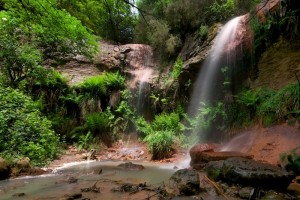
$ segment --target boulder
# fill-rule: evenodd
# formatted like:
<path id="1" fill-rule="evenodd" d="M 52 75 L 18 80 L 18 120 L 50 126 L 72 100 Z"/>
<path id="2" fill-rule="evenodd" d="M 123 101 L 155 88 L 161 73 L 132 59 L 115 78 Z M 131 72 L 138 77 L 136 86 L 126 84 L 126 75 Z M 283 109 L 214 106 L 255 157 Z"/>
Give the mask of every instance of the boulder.
<path id="1" fill-rule="evenodd" d="M 194 195 L 199 193 L 200 191 L 200 181 L 198 172 L 195 170 L 184 169 L 180 169 L 173 174 L 168 181 L 165 186 L 166 192 L 172 196 L 182 196 L 180 195 L 187 196 Z"/>
<path id="2" fill-rule="evenodd" d="M 4 159 L 0 157 L 0 180 L 3 180 L 8 178 L 10 174 L 11 171 L 11 167 L 8 162 Z"/>
<path id="3" fill-rule="evenodd" d="M 244 186 L 248 186 L 259 187 L 267 189 L 286 190 L 288 186 L 291 181 L 295 176 L 287 172 L 286 170 L 273 165 L 268 164 L 244 158 L 240 158 L 230 158 L 226 160 L 218 161 L 212 161 L 207 164 L 205 168 L 207 173 L 208 177 L 216 181 L 220 180 L 225 182 L 229 184 L 238 184 Z"/>
<path id="4" fill-rule="evenodd" d="M 210 144 L 204 143 L 202 144 L 197 144 L 192 147 L 189 152 L 190 154 L 191 160 L 190 164 L 193 168 L 198 169 L 203 168 L 205 164 L 202 160 L 202 156 L 203 152 L 213 152 L 216 147 L 216 145 L 214 144 Z"/>

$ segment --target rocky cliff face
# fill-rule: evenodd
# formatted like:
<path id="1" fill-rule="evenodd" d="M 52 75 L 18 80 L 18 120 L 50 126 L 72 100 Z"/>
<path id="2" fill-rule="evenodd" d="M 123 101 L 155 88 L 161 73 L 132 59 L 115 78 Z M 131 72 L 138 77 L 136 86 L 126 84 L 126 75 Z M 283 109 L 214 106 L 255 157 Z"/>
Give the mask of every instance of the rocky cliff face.
<path id="1" fill-rule="evenodd" d="M 100 50 L 99 54 L 95 57 L 95 64 L 101 69 L 110 71 L 119 70 L 127 74 L 131 77 L 127 85 L 131 88 L 135 88 L 141 79 L 144 82 L 151 82 L 151 77 L 145 78 L 145 74 L 152 70 L 153 72 L 156 65 L 153 59 L 153 53 L 152 49 L 149 45 L 137 44 L 115 45 L 102 41 L 100 45 Z"/>
<path id="2" fill-rule="evenodd" d="M 290 83 L 297 81 L 297 77 L 300 78 L 300 40 L 290 41 L 282 37 L 263 53 L 259 61 L 258 66 L 257 78 L 252 83 L 252 87 L 255 88 L 262 87 L 266 87 L 274 89 L 279 89 L 285 86 Z"/>

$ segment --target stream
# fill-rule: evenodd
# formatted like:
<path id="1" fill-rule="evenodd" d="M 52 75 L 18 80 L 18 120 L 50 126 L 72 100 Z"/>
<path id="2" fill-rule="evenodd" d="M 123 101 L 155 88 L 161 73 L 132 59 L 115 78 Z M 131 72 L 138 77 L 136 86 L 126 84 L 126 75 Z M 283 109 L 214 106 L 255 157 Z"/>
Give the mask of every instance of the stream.
<path id="1" fill-rule="evenodd" d="M 111 189 L 120 186 L 120 184 L 128 183 L 137 184 L 146 182 L 147 186 L 158 187 L 172 175 L 177 169 L 174 164 L 168 164 L 144 162 L 134 162 L 134 164 L 139 164 L 144 166 L 144 170 L 129 170 L 118 167 L 119 164 L 126 163 L 123 161 L 85 161 L 68 164 L 63 167 L 58 168 L 49 174 L 40 176 L 28 176 L 0 181 L 0 200 L 18 199 L 22 200 L 49 199 L 68 199 L 63 196 L 82 193 L 82 199 L 103 199 L 107 200 L 124 199 L 145 199 L 149 196 L 156 193 L 152 191 L 143 191 L 133 194 L 121 192 L 112 192 Z M 81 188 L 89 188 L 96 184 L 96 188 L 100 188 L 100 193 L 90 192 L 81 192 Z"/>

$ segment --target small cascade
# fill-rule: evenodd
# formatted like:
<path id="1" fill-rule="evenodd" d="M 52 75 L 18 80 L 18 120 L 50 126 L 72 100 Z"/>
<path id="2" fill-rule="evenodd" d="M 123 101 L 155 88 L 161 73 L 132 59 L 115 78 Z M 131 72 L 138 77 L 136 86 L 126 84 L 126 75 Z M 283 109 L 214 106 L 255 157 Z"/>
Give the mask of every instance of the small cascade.
<path id="1" fill-rule="evenodd" d="M 141 77 L 139 81 L 137 101 L 137 103 L 136 107 L 138 115 L 147 115 L 146 111 L 147 105 L 146 105 L 148 101 L 145 99 L 147 95 L 147 91 L 151 90 L 150 89 L 149 80 L 150 82 L 151 77 L 153 72 L 151 68 L 146 68 L 143 70 L 144 74 Z"/>
<path id="2" fill-rule="evenodd" d="M 203 103 L 207 105 L 224 98 L 224 89 L 223 85 L 224 79 L 224 74 L 222 74 L 221 69 L 227 67 L 230 71 L 236 64 L 237 57 L 240 57 L 242 50 L 240 44 L 243 36 L 243 30 L 241 27 L 241 20 L 245 16 L 241 16 L 233 19 L 226 23 L 216 37 L 214 44 L 207 59 L 204 62 L 200 70 L 196 81 L 194 84 L 193 92 L 191 97 L 191 101 L 188 110 L 188 112 L 191 117 L 195 117 L 199 114 L 201 106 Z M 203 135 L 202 130 L 193 130 L 193 134 L 194 133 L 198 135 L 201 134 L 201 139 L 207 139 L 207 135 Z M 216 140 L 213 137 L 212 140 Z M 195 127 L 199 127 L 198 125 Z"/>
<path id="3" fill-rule="evenodd" d="M 150 85 L 152 77 L 154 72 L 153 70 L 152 51 L 150 47 L 148 46 L 143 46 L 143 48 L 140 48 L 139 55 L 140 53 L 140 58 L 139 65 L 138 65 L 129 72 L 132 74 L 132 78 L 129 86 L 133 92 L 136 96 L 134 102 L 133 102 L 136 108 L 138 115 L 143 116 L 144 116 L 146 119 L 149 114 L 149 99 Z"/>

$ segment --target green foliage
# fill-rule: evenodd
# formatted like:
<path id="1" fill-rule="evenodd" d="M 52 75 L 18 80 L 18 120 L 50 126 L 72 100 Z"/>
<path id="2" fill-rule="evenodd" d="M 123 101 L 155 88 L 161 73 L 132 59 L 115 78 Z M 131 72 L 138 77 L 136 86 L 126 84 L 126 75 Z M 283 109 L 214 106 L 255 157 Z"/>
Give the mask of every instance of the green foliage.
<path id="1" fill-rule="evenodd" d="M 174 112 L 169 114 L 163 113 L 159 115 L 156 115 L 154 120 L 150 123 L 146 122 L 144 118 L 141 117 L 137 119 L 136 124 L 137 130 L 144 136 L 145 136 L 143 141 L 147 143 L 149 149 L 152 154 L 152 159 L 161 159 L 170 156 L 173 150 L 174 144 L 180 142 L 175 140 L 182 136 L 182 134 L 186 128 L 181 122 L 179 113 Z"/>
<path id="2" fill-rule="evenodd" d="M 65 9 L 74 16 L 78 18 L 85 25 L 92 30 L 96 34 L 108 40 L 112 40 L 116 42 L 121 42 L 123 43 L 127 42 L 131 42 L 133 38 L 133 30 L 135 25 L 136 19 L 136 15 L 132 11 L 131 7 L 126 1 L 114 0 L 104 0 L 100 1 L 94 0 L 59 0 L 59 6 Z"/>
<path id="3" fill-rule="evenodd" d="M 199 32 L 198 33 L 201 38 L 206 39 L 208 35 L 209 29 L 210 28 L 206 25 L 201 25 L 199 29 Z"/>
<path id="4" fill-rule="evenodd" d="M 172 76 L 174 80 L 177 80 L 180 75 L 183 65 L 183 61 L 182 58 L 178 57 L 173 66 L 172 75 Z"/>
<path id="5" fill-rule="evenodd" d="M 114 91 L 121 90 L 125 87 L 125 78 L 118 73 L 105 72 L 103 74 L 89 78 L 75 86 L 73 88 L 76 92 L 79 101 L 79 105 L 81 109 L 82 116 L 85 117 L 88 113 L 93 112 L 98 112 L 107 108 L 100 104 L 103 102 L 108 102 L 110 97 L 109 95 Z"/>
<path id="6" fill-rule="evenodd" d="M 103 95 L 106 95 L 108 91 L 118 90 L 119 89 L 123 89 L 125 86 L 125 78 L 118 73 L 105 72 L 103 74 L 89 78 L 84 81 L 76 86 L 75 85 L 75 89 L 79 89 L 81 92 L 90 94 L 91 96 L 95 96 L 95 97 Z"/>
<path id="7" fill-rule="evenodd" d="M 84 147 L 88 146 L 88 142 L 91 142 L 92 138 L 99 138 L 103 143 L 109 147 L 111 147 L 112 143 L 114 139 L 114 136 L 112 132 L 112 120 L 111 115 L 112 114 L 107 111 L 103 112 L 100 112 L 90 113 L 85 117 L 85 121 L 83 125 L 77 127 L 71 132 L 73 139 L 78 140 L 80 146 Z M 88 135 L 91 134 L 91 136 Z"/>
<path id="8" fill-rule="evenodd" d="M 271 90 L 267 89 L 245 90 L 234 96 L 234 102 L 225 106 L 226 113 L 224 117 L 225 123 L 227 128 L 235 126 L 244 126 L 253 123 L 261 122 L 263 125 L 268 126 L 273 124 L 277 122 L 281 122 L 286 120 L 290 116 L 297 117 L 299 113 L 300 87 L 298 83 L 293 83 L 295 84 L 290 84 L 280 90 L 276 91 Z"/>
<path id="9" fill-rule="evenodd" d="M 11 86 L 16 87 L 25 79 L 31 76 L 38 67 L 41 60 L 41 54 L 36 48 L 34 44 L 25 43 L 18 38 L 23 37 L 22 30 L 16 31 L 17 27 L 18 29 L 19 21 L 11 17 L 8 12 L 1 11 L 0 14 L 0 18 L 2 18 L 2 22 L 0 24 L 0 45 L 1 49 L 0 56 L 1 61 L 0 66 L 0 72 L 6 77 L 5 83 Z"/>
<path id="10" fill-rule="evenodd" d="M 5 157 L 22 157 L 26 156 L 30 158 L 35 165 L 42 165 L 55 158 L 59 151 L 59 139 L 52 130 L 50 121 L 43 117 L 32 100 L 17 90 L 12 90 L 14 89 L 0 87 L 0 141 L 1 145 L 0 150 L 1 154 Z"/>
<path id="11" fill-rule="evenodd" d="M 213 4 L 209 6 L 208 12 L 206 15 L 212 16 L 210 20 L 215 21 L 222 21 L 226 20 L 231 17 L 234 16 L 236 8 L 238 8 L 235 6 L 237 6 L 234 0 L 218 1 L 215 0 Z"/>
<path id="12" fill-rule="evenodd" d="M 35 43 L 43 53 L 46 56 L 56 56 L 59 54 L 66 55 L 70 54 L 74 55 L 79 54 L 90 56 L 96 51 L 96 42 L 94 37 L 89 33 L 85 27 L 81 25 L 80 21 L 70 15 L 70 14 L 63 10 L 58 9 L 55 0 L 50 1 L 44 0 L 37 1 L 33 0 L 26 1 L 22 0 L 4 0 L 6 8 L 10 17 L 8 20 L 17 21 L 17 27 L 23 38 L 18 38 L 22 41 L 28 43 Z"/>
<path id="13" fill-rule="evenodd" d="M 110 130 L 110 121 L 109 117 L 106 112 L 102 112 L 100 113 L 91 113 L 86 117 L 85 122 L 86 120 L 85 125 L 91 133 L 95 135 L 100 134 L 105 134 L 109 132 Z"/>
<path id="14" fill-rule="evenodd" d="M 219 102 L 215 105 L 210 105 L 206 104 L 203 102 L 201 102 L 201 103 L 198 114 L 197 115 L 194 119 L 190 119 L 191 126 L 192 126 L 194 131 L 196 131 L 192 134 L 198 134 L 198 132 L 204 132 L 209 130 L 212 126 L 216 126 L 217 129 L 223 130 L 224 128 L 222 124 L 220 126 L 219 122 L 215 121 L 217 120 L 219 116 L 224 117 L 225 114 L 224 109 L 224 104 L 220 102 Z M 201 140 L 207 138 L 200 138 Z"/>
<path id="15" fill-rule="evenodd" d="M 136 114 L 134 108 L 128 103 L 131 101 L 132 97 L 128 89 L 121 91 L 121 99 L 122 99 L 118 106 L 115 109 L 114 114 L 113 133 L 115 134 L 120 131 L 125 132 L 126 132 L 129 127 L 130 129 L 130 125 L 134 124 Z"/>
<path id="16" fill-rule="evenodd" d="M 300 87 L 298 83 L 294 83 L 287 86 L 276 92 L 275 92 L 267 98 L 261 101 L 261 105 L 260 103 L 257 114 L 261 119 L 268 118 L 273 122 L 280 121 L 284 120 L 288 115 L 296 114 L 297 115 L 298 114 L 293 111 L 298 111 L 300 107 L 299 103 L 300 99 Z"/>
<path id="17" fill-rule="evenodd" d="M 156 131 L 151 134 L 147 135 L 144 139 L 144 142 L 146 142 L 148 146 L 148 148 L 152 154 L 152 158 L 153 160 L 162 159 L 168 157 L 172 154 L 175 136 L 173 131 L 169 131 L 165 130 L 166 131 Z"/>
<path id="18" fill-rule="evenodd" d="M 165 21 L 153 19 L 149 21 L 149 26 L 151 27 L 151 31 L 147 32 L 147 36 L 148 40 L 153 47 L 158 51 L 162 53 L 167 55 L 171 55 L 175 53 L 181 43 L 181 41 L 179 37 L 170 33 L 170 29 L 168 25 Z"/>

